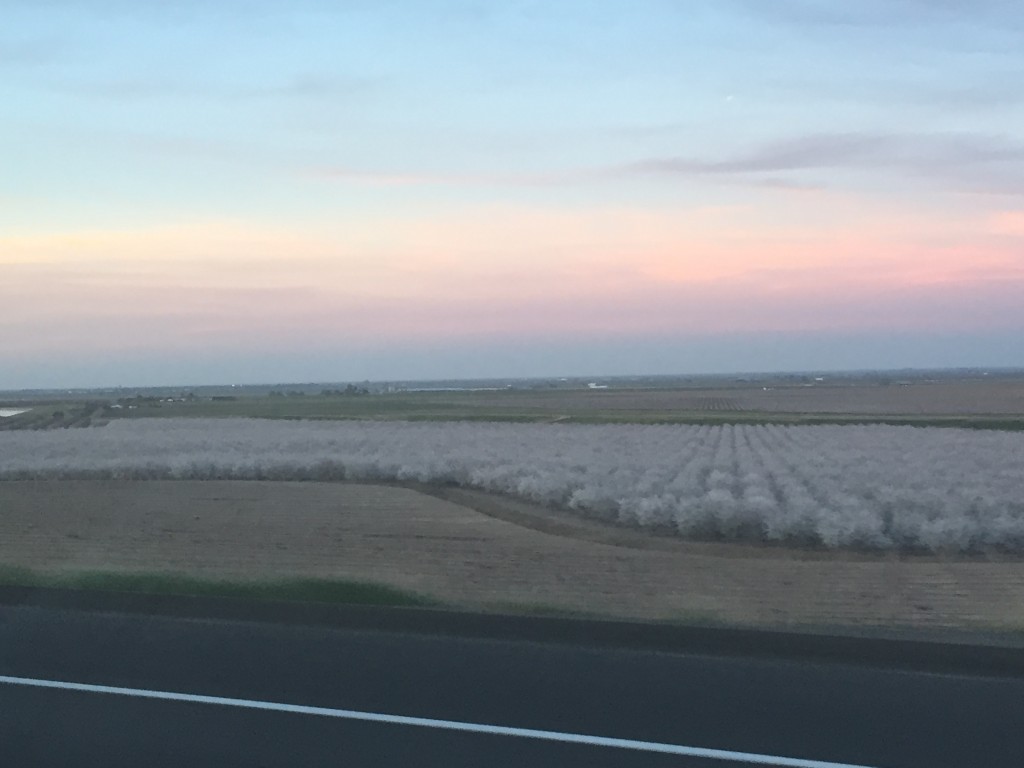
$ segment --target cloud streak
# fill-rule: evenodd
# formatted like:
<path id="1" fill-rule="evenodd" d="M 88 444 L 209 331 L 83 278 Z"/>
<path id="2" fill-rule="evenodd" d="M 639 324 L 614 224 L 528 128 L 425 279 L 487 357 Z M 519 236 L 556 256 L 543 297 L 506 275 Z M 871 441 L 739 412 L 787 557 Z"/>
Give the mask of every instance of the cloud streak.
<path id="1" fill-rule="evenodd" d="M 639 175 L 689 177 L 707 176 L 760 178 L 761 174 L 780 174 L 813 170 L 847 170 L 888 173 L 895 171 L 912 177 L 936 179 L 959 184 L 964 191 L 990 191 L 1013 194 L 1024 194 L 1024 144 L 1001 136 L 966 133 L 909 134 L 865 133 L 851 132 L 806 135 L 768 143 L 754 149 L 715 159 L 674 156 L 651 158 L 620 166 L 616 171 L 623 176 Z"/>
<path id="2" fill-rule="evenodd" d="M 731 180 L 763 188 L 806 190 L 838 185 L 834 179 L 831 183 L 802 181 L 799 174 L 810 171 L 850 171 L 885 176 L 897 174 L 912 178 L 938 181 L 951 186 L 953 191 L 1024 195 L 1024 143 L 999 135 L 972 133 L 892 133 L 844 132 L 810 134 L 782 139 L 714 158 L 685 155 L 663 155 L 614 165 L 564 169 L 540 173 L 521 173 L 494 171 L 458 173 L 360 169 L 336 166 L 305 169 L 305 177 L 374 186 L 547 187 L 611 184 L 632 178 L 678 178 Z"/>

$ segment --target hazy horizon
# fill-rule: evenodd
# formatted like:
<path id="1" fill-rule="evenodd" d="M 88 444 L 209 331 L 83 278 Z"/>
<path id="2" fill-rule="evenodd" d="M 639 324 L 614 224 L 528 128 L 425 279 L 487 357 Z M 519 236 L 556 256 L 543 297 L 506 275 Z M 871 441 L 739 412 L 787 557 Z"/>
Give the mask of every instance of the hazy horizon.
<path id="1" fill-rule="evenodd" d="M 143 4 L 118 0 L 11 1 L 0 34 L 0 98 L 15 106 L 0 124 L 8 155 L 0 181 L 0 389 L 148 386 L 174 382 L 332 381 L 1024 366 L 1024 43 L 1024 8 L 998 1 L 869 0 L 853 5 L 808 0 L 534 4 L 457 2 L 333 3 L 324 0 Z"/>
<path id="2" fill-rule="evenodd" d="M 595 381 L 638 378 L 722 378 L 740 376 L 760 377 L 812 375 L 855 376 L 859 374 L 917 374 L 943 372 L 950 373 L 965 371 L 1004 374 L 1024 373 L 1024 366 L 990 365 L 978 363 L 958 365 L 907 365 L 820 367 L 730 368 L 699 370 L 591 370 L 501 373 L 495 372 L 484 375 L 310 377 L 255 379 L 192 379 L 145 377 L 115 381 L 100 379 L 85 384 L 70 382 L 36 386 L 0 386 L 0 392 L 52 391 L 58 390 L 163 389 L 186 389 L 194 387 L 272 387 L 314 385 L 331 385 L 363 382 L 396 384 L 434 382 L 486 382 L 524 380 L 559 380 Z"/>
<path id="3" fill-rule="evenodd" d="M 902 334 L 841 336 L 828 335 L 715 337 L 700 339 L 650 338 L 589 342 L 569 339 L 522 344 L 430 345 L 336 355 L 327 350 L 301 354 L 278 351 L 271 368 L 262 355 L 227 351 L 186 361 L 176 358 L 163 359 L 153 354 L 135 356 L 130 363 L 116 364 L 95 353 L 84 360 L 63 359 L 38 361 L 29 377 L 20 378 L 18 369 L 0 369 L 0 390 L 109 388 L 317 382 L 465 380 L 614 376 L 684 376 L 821 372 L 984 369 L 1024 369 L 1024 335 L 1012 333 L 987 336 Z M 953 359 L 949 348 L 966 349 Z"/>

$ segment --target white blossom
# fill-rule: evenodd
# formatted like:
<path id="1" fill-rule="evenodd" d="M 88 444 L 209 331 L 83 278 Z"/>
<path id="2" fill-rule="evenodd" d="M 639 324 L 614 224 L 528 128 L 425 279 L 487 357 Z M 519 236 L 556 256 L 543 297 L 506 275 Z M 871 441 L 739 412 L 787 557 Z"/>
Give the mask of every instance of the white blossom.
<path id="1" fill-rule="evenodd" d="M 987 548 L 1024 552 L 1024 433 L 885 426 L 616 425 L 276 421 L 250 419 L 143 419 L 115 421 L 100 429 L 0 432 L 0 480 L 58 477 L 408 481 L 457 485 L 506 494 L 626 525 L 672 530 L 687 537 L 788 542 L 831 547 L 969 552 Z"/>

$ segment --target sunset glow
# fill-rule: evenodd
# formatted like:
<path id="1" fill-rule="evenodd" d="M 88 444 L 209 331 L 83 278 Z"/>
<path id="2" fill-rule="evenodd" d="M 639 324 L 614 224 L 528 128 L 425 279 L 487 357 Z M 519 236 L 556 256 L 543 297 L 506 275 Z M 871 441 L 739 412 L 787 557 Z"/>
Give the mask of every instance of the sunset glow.
<path id="1" fill-rule="evenodd" d="M 826 2 L 589 3 L 531 6 L 432 2 L 388 4 L 181 2 L 143 6 L 116 0 L 10 4 L 0 34 L 0 97 L 8 105 L 0 135 L 9 152 L 0 175 L 0 388 L 261 381 L 736 371 L 890 366 L 1024 366 L 1024 80 L 1024 12 L 1004 3 Z"/>

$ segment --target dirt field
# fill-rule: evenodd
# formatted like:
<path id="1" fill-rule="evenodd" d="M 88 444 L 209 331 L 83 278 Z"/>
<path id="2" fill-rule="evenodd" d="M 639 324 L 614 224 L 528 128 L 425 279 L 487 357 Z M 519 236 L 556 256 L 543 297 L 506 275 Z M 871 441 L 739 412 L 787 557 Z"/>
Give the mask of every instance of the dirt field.
<path id="1" fill-rule="evenodd" d="M 609 390 L 526 393 L 475 393 L 472 398 L 463 395 L 464 401 L 480 408 L 506 406 L 512 403 L 524 410 L 586 414 L 613 415 L 620 413 L 725 412 L 783 413 L 929 416 L 1018 415 L 1024 413 L 1024 380 L 989 380 L 894 383 L 884 385 L 862 382 L 772 386 L 767 387 L 747 385 L 713 389 L 633 390 Z"/>
<path id="2" fill-rule="evenodd" d="M 1013 380 L 960 381 L 925 383 L 891 384 L 886 386 L 821 386 L 746 390 L 736 399 L 743 410 L 773 412 L 840 413 L 865 415 L 1018 415 L 1024 412 L 1024 382 Z"/>
<path id="3" fill-rule="evenodd" d="M 545 607 L 614 616 L 774 625 L 872 625 L 929 628 L 1024 628 L 1024 561 L 969 561 L 825 554 L 739 545 L 702 544 L 658 537 L 580 520 L 570 515 L 477 492 L 452 489 L 435 490 L 447 499 L 405 488 L 352 484 L 220 481 L 95 482 L 91 481 L 0 481 L 0 563 L 51 571 L 105 570 L 185 573 L 189 575 L 249 579 L 307 576 L 370 580 L 436 597 L 450 604 L 491 609 Z"/>
<path id="4" fill-rule="evenodd" d="M 932 379 L 917 372 L 902 380 L 899 373 L 811 377 L 779 374 L 750 380 L 727 377 L 678 378 L 642 383 L 611 379 L 607 389 L 569 388 L 539 381 L 536 388 L 519 386 L 480 390 L 400 391 L 348 397 L 324 395 L 315 387 L 303 394 L 269 396 L 264 388 L 243 388 L 213 400 L 209 392 L 189 398 L 165 390 L 144 390 L 132 395 L 124 391 L 98 391 L 87 400 L 68 401 L 16 398 L 2 401 L 3 407 L 32 408 L 29 412 L 0 420 L 0 431 L 98 425 L 116 418 L 163 417 L 242 417 L 288 419 L 467 420 L 638 422 L 727 422 L 731 420 L 797 422 L 892 420 L 1017 429 L 1024 427 L 1024 374 L 958 376 L 938 371 Z"/>

